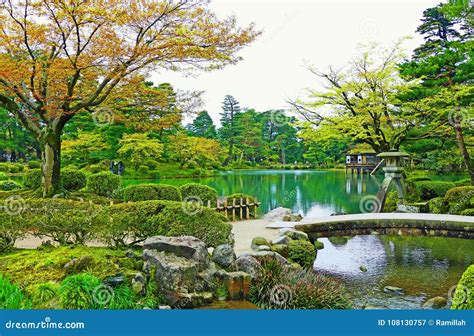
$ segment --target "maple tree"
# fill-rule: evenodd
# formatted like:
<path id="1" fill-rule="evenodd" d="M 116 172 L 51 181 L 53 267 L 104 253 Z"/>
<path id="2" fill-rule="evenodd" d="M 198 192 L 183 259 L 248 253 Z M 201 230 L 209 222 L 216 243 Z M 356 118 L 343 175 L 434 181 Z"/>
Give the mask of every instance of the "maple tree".
<path id="1" fill-rule="evenodd" d="M 149 71 L 160 69 L 187 71 L 192 69 L 211 70 L 235 63 L 241 59 L 235 53 L 254 40 L 258 33 L 253 26 L 239 27 L 234 16 L 219 20 L 209 8 L 207 0 L 154 1 L 140 0 L 24 0 L 20 1 L 2 0 L 0 4 L 0 106 L 16 116 L 21 123 L 40 143 L 42 155 L 42 183 L 44 196 L 50 196 L 60 191 L 61 137 L 64 126 L 77 114 L 83 111 L 94 113 L 99 120 L 114 119 L 107 107 L 114 105 L 118 98 L 133 96 L 136 90 L 143 86 L 143 80 Z"/>

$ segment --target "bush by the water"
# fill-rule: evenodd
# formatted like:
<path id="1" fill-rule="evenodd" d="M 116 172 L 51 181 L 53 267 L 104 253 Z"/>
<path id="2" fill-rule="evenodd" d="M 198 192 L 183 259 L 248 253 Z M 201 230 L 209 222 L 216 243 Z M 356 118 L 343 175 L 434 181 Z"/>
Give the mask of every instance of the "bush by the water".
<path id="1" fill-rule="evenodd" d="M 88 202 L 83 202 L 61 199 L 43 199 L 40 198 L 27 200 L 26 207 L 21 216 L 23 221 L 32 229 L 34 229 L 34 235 L 41 237 L 48 237 L 62 245 L 71 244 L 84 244 L 85 242 L 94 238 L 96 233 L 95 229 L 100 226 L 100 222 L 103 218 L 102 207 Z"/>
<path id="2" fill-rule="evenodd" d="M 299 264 L 305 268 L 311 268 L 316 258 L 316 250 L 314 246 L 309 241 L 301 240 L 294 240 L 289 242 L 288 247 L 288 257 L 290 260 Z"/>
<path id="3" fill-rule="evenodd" d="M 114 196 L 114 193 L 120 188 L 121 184 L 121 180 L 120 176 L 114 174 L 109 172 L 101 172 L 96 174 L 90 175 L 87 179 L 87 189 L 91 192 L 101 196 L 110 197 Z"/>
<path id="4" fill-rule="evenodd" d="M 425 200 L 429 200 L 436 197 L 444 197 L 448 190 L 454 188 L 455 184 L 451 182 L 437 181 L 422 181 L 414 183 L 419 191 L 420 191 L 421 195 L 421 199 Z"/>
<path id="5" fill-rule="evenodd" d="M 258 306 L 265 309 L 349 309 L 353 307 L 345 287 L 341 283 L 329 277 L 316 273 L 311 270 L 306 270 L 290 268 L 284 266 L 275 258 L 262 258 L 258 276 L 252 280 L 250 291 L 251 301 Z"/>
<path id="6" fill-rule="evenodd" d="M 201 201 L 205 205 L 210 201 L 212 206 L 215 206 L 217 203 L 217 191 L 214 189 L 205 185 L 200 184 L 196 183 L 189 183 L 180 187 L 181 192 L 183 200 L 188 200 L 188 199 Z"/>
<path id="7" fill-rule="evenodd" d="M 467 269 L 463 274 L 457 286 L 454 297 L 452 302 L 451 309 L 466 309 L 464 310 L 474 309 L 474 265 L 470 265 Z"/>
<path id="8" fill-rule="evenodd" d="M 84 172 L 78 171 L 69 170 L 65 170 L 61 172 L 61 181 L 62 185 L 66 190 L 71 191 L 76 191 L 81 189 L 85 187 L 86 186 L 87 178 Z"/>
<path id="9" fill-rule="evenodd" d="M 41 184 L 42 174 L 40 169 L 32 169 L 27 172 L 24 176 L 24 186 L 29 189 L 37 189 L 41 187 Z"/>
<path id="10" fill-rule="evenodd" d="M 8 191 L 12 190 L 21 189 L 21 186 L 17 183 L 13 181 L 1 181 L 0 184 L 0 190 L 4 191 Z"/>
<path id="11" fill-rule="evenodd" d="M 123 195 L 125 201 L 135 201 L 158 200 L 162 200 L 181 201 L 181 192 L 177 187 L 169 185 L 157 184 L 142 184 L 140 185 L 135 185 L 129 186 L 124 190 Z"/>
<path id="12" fill-rule="evenodd" d="M 6 278 L 0 273 L 0 309 L 28 309 L 31 307 L 31 303 L 25 295 L 18 286 L 13 284 Z"/>
<path id="13" fill-rule="evenodd" d="M 127 244 L 127 241 L 141 241 L 153 235 L 161 235 L 170 236 L 189 235 L 194 236 L 202 240 L 209 246 L 217 246 L 221 244 L 230 242 L 231 225 L 225 222 L 225 218 L 214 210 L 194 204 L 192 209 L 186 203 L 169 201 L 144 201 L 142 202 L 126 203 L 110 206 L 107 210 L 109 219 L 103 223 L 103 227 L 100 231 L 100 238 L 108 244 L 112 246 L 122 246 Z"/>

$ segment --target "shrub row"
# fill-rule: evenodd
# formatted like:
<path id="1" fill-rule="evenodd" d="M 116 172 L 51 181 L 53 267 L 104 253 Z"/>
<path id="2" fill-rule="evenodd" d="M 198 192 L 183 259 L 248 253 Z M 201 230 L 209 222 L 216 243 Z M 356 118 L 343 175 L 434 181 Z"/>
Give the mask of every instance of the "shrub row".
<path id="1" fill-rule="evenodd" d="M 135 185 L 125 188 L 123 195 L 125 201 L 135 201 L 158 200 L 162 200 L 181 201 L 182 198 L 180 190 L 175 186 L 160 184 L 142 184 L 140 185 Z"/>
<path id="2" fill-rule="evenodd" d="M 62 199 L 41 199 L 37 198 L 27 200 L 23 203 L 11 204 L 12 211 L 0 211 L 0 251 L 5 251 L 12 247 L 17 239 L 21 238 L 28 232 L 40 237 L 47 237 L 62 245 L 75 244 L 83 244 L 87 241 L 97 239 L 113 247 L 122 246 L 139 242 L 151 236 L 158 235 L 174 236 L 191 235 L 203 240 L 208 246 L 216 246 L 225 243 L 231 243 L 231 225 L 225 222 L 225 218 L 212 209 L 195 205 L 190 209 L 186 203 L 170 201 L 150 201 L 118 204 L 110 206 L 102 206 L 88 203 Z"/>
<path id="3" fill-rule="evenodd" d="M 24 165 L 20 163 L 4 162 L 2 163 L 0 163 L 0 172 L 15 174 L 23 171 L 25 167 Z"/>

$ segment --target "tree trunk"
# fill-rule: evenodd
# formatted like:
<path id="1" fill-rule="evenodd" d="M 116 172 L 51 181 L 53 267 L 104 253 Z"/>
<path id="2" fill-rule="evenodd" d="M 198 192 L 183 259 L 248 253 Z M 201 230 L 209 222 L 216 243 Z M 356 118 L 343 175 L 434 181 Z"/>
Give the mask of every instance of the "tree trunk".
<path id="1" fill-rule="evenodd" d="M 42 181 L 43 197 L 50 197 L 60 193 L 61 191 L 60 175 L 61 159 L 61 131 L 56 130 L 46 129 L 44 135 L 40 140 L 41 149 L 42 157 L 41 155 L 42 163 Z"/>
<path id="2" fill-rule="evenodd" d="M 457 143 L 460 150 L 461 154 L 462 157 L 467 170 L 471 181 L 471 185 L 473 185 L 474 187 L 474 168 L 468 151 L 464 140 L 463 131 L 461 126 L 459 122 L 456 122 L 454 126 L 456 137 Z"/>

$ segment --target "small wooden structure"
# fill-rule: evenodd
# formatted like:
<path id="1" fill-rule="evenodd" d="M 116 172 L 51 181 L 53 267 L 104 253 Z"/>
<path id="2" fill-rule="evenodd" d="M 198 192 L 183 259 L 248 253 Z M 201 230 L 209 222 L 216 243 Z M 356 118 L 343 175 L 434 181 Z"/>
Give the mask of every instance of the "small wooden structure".
<path id="1" fill-rule="evenodd" d="M 212 207 L 210 201 L 207 202 L 207 207 L 215 210 L 223 214 L 227 218 L 233 221 L 237 219 L 243 220 L 244 219 L 257 218 L 257 211 L 260 204 L 255 197 L 253 200 L 248 197 L 242 198 L 229 198 L 225 197 L 217 200 L 216 207 Z"/>
<path id="2" fill-rule="evenodd" d="M 379 160 L 375 152 L 368 150 L 362 151 L 358 151 L 354 150 L 346 154 L 346 174 L 349 169 L 353 175 L 354 171 L 358 174 L 368 173 L 372 172 L 379 162 Z"/>

